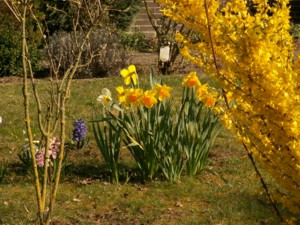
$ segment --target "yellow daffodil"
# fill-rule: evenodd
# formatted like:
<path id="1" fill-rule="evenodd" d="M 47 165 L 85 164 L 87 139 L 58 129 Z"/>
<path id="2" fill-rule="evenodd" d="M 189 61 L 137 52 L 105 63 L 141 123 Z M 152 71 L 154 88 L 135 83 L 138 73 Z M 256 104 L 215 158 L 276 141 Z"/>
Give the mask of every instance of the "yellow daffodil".
<path id="1" fill-rule="evenodd" d="M 196 74 L 196 72 L 192 72 L 188 74 L 184 79 L 182 83 L 183 88 L 184 87 L 188 87 L 191 88 L 200 86 L 201 84 Z"/>
<path id="2" fill-rule="evenodd" d="M 196 90 L 196 96 L 200 101 L 202 98 L 202 97 L 208 94 L 208 84 L 203 84 L 205 85 L 200 85 Z"/>
<path id="3" fill-rule="evenodd" d="M 157 103 L 157 99 L 155 98 L 156 92 L 153 90 L 149 90 L 151 91 L 145 91 L 141 99 L 141 104 L 146 107 L 148 108 L 152 108 L 154 104 L 155 105 Z"/>
<path id="4" fill-rule="evenodd" d="M 161 101 L 165 99 L 166 98 L 170 98 L 170 92 L 172 89 L 171 87 L 164 85 L 163 86 L 158 84 L 156 84 L 155 87 L 156 95 L 159 101 Z"/>
<path id="5" fill-rule="evenodd" d="M 125 90 L 124 90 L 123 86 L 118 86 L 116 89 L 116 90 L 118 93 L 117 95 L 119 103 L 124 103 L 126 100 Z"/>
<path id="6" fill-rule="evenodd" d="M 111 100 L 112 102 L 111 94 L 110 90 L 106 88 L 103 88 L 102 91 L 102 95 L 101 95 L 97 97 L 97 101 L 98 101 L 105 105 L 110 105 Z"/>
<path id="7" fill-rule="evenodd" d="M 135 86 L 137 83 L 137 79 L 138 79 L 136 71 L 136 67 L 133 65 L 131 65 L 127 68 L 129 69 L 125 69 L 121 70 L 120 75 L 121 73 L 121 75 L 124 79 L 124 81 L 125 85 L 129 85 L 131 82 L 132 81 Z"/>

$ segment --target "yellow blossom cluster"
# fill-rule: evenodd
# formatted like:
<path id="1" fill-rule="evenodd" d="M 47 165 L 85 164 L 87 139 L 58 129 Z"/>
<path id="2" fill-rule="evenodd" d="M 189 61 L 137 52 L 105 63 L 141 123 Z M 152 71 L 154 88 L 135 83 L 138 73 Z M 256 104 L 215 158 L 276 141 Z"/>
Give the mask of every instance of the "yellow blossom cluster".
<path id="1" fill-rule="evenodd" d="M 154 89 L 150 90 L 144 90 L 135 86 L 138 84 L 138 77 L 136 72 L 136 68 L 134 65 L 130 65 L 127 69 L 123 69 L 120 73 L 124 80 L 125 85 L 133 84 L 131 88 L 125 88 L 122 86 L 118 86 L 116 89 L 118 93 L 118 95 L 117 95 L 119 103 L 123 104 L 127 107 L 131 105 L 133 106 L 137 106 L 141 105 L 146 107 L 148 108 L 152 108 L 158 101 L 162 101 L 167 98 L 170 98 L 170 92 L 172 88 L 166 85 L 155 84 L 155 85 Z"/>
<path id="2" fill-rule="evenodd" d="M 202 101 L 205 105 L 210 107 L 214 107 L 218 99 L 217 98 L 218 95 L 216 91 L 214 90 L 210 90 L 209 92 L 208 87 L 209 87 L 207 83 L 203 85 L 199 80 L 197 76 L 196 72 L 190 72 L 183 80 L 182 85 L 183 87 L 194 88 L 196 89 L 196 98 L 200 101 Z"/>
<path id="3" fill-rule="evenodd" d="M 223 89 L 224 97 L 228 107 L 224 109 L 223 121 L 227 127 L 234 129 L 247 148 L 254 156 L 275 179 L 278 184 L 279 188 L 274 190 L 273 197 L 294 212 L 300 213 L 300 106 L 299 97 L 300 59 L 294 58 L 293 42 L 290 32 L 289 0 L 278 0 L 269 5 L 267 0 L 253 0 L 255 7 L 255 12 L 251 12 L 245 0 L 228 0 L 225 5 L 221 6 L 218 0 L 156 0 L 164 6 L 163 13 L 174 20 L 182 23 L 199 34 L 200 41 L 196 42 L 180 32 L 176 36 L 177 41 L 185 46 L 181 50 L 181 54 L 193 62 L 203 67 L 206 74 L 213 76 Z M 229 107 L 228 100 L 234 99 L 234 107 Z M 186 81 L 185 85 L 195 85 L 194 80 Z"/>
<path id="4" fill-rule="evenodd" d="M 127 69 L 123 69 L 120 73 L 124 80 L 124 84 L 127 85 L 131 84 L 131 88 L 125 88 L 121 86 L 116 87 L 118 101 L 126 107 L 133 106 L 144 106 L 148 108 L 151 108 L 160 101 L 162 101 L 165 99 L 170 98 L 170 92 L 172 88 L 166 85 L 157 84 L 150 90 L 144 90 L 138 87 L 138 76 L 134 65 L 130 65 Z M 212 107 L 217 112 L 219 112 L 219 108 L 215 107 L 217 102 L 221 99 L 218 98 L 218 93 L 206 84 L 201 84 L 197 75 L 196 72 L 191 72 L 185 77 L 182 82 L 182 86 L 188 88 L 195 88 L 195 96 L 198 100 L 203 102 L 207 106 Z M 98 101 L 100 101 L 107 106 L 111 100 L 111 93 L 107 89 L 103 89 L 103 95 L 98 97 Z"/>

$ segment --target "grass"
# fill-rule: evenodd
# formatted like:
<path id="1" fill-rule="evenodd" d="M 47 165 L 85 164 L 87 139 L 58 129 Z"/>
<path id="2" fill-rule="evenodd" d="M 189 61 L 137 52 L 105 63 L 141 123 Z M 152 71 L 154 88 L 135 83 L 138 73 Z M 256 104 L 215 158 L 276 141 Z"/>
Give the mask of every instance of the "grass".
<path id="1" fill-rule="evenodd" d="M 56 209 L 53 224 L 172 224 L 238 224 L 242 225 L 267 224 L 275 225 L 280 223 L 276 217 L 264 194 L 259 181 L 254 172 L 244 150 L 231 134 L 224 130 L 216 142 L 209 158 L 209 169 L 214 171 L 220 175 L 204 172 L 193 178 L 183 176 L 179 182 L 173 183 L 157 180 L 144 184 L 139 183 L 135 176 L 135 166 L 128 152 L 124 151 L 121 156 L 122 167 L 131 177 L 127 183 L 124 174 L 122 184 L 118 186 L 108 183 L 107 178 L 99 152 L 95 145 L 93 140 L 91 124 L 88 123 L 89 136 L 91 143 L 85 150 L 69 152 L 69 160 L 70 164 L 59 188 Z M 3 119 L 0 129 L 1 144 L 0 149 L 0 161 L 7 159 L 9 163 L 9 173 L 0 184 L 0 224 L 34 224 L 36 217 L 36 207 L 34 189 L 31 176 L 27 172 L 18 159 L 17 154 L 25 143 L 21 85 L 19 82 L 9 84 L 0 84 L 0 115 Z M 101 93 L 102 88 L 106 87 L 112 90 L 118 85 L 122 85 L 121 79 L 114 77 L 104 79 L 74 80 L 72 89 L 71 98 L 68 103 L 68 134 L 71 135 L 73 120 L 80 118 L 89 121 L 93 111 L 98 107 L 96 99 Z M 173 86 L 175 98 L 181 94 L 180 86 L 181 76 L 167 76 L 163 78 L 166 84 Z M 47 81 L 39 81 L 38 87 L 43 93 L 41 98 L 46 98 Z M 146 81 L 148 77 L 141 77 L 142 83 Z"/>

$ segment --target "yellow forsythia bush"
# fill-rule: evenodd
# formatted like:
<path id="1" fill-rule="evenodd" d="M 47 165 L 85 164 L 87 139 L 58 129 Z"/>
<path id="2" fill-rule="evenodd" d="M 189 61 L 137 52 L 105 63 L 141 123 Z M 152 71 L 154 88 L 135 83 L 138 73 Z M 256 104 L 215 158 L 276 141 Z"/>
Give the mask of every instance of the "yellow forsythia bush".
<path id="1" fill-rule="evenodd" d="M 164 7 L 163 13 L 174 20 L 184 24 L 200 35 L 200 41 L 195 43 L 189 40 L 188 36 L 178 33 L 176 37 L 178 42 L 184 44 L 181 54 L 195 63 L 203 67 L 207 75 L 213 76 L 220 84 L 225 94 L 230 92 L 235 102 L 234 106 L 224 109 L 223 120 L 227 127 L 236 131 L 241 140 L 251 153 L 276 180 L 278 188 L 272 192 L 272 196 L 293 212 L 300 213 L 300 109 L 299 101 L 300 97 L 299 77 L 300 73 L 300 60 L 294 56 L 293 41 L 290 32 L 290 28 L 288 0 L 278 0 L 269 5 L 267 0 L 253 0 L 256 11 L 251 13 L 246 0 L 229 0 L 221 7 L 218 0 L 158 0 Z"/>

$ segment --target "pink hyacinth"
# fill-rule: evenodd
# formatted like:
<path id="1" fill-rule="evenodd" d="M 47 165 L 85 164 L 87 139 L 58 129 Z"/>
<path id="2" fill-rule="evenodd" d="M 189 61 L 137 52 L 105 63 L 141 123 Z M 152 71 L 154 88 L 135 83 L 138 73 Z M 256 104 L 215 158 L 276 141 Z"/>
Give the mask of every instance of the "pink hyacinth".
<path id="1" fill-rule="evenodd" d="M 52 156 L 52 159 L 56 159 L 60 148 L 60 142 L 56 137 L 52 137 L 51 139 L 50 137 L 50 142 L 49 151 L 50 159 Z M 43 167 L 44 166 L 45 158 L 44 160 L 45 154 L 45 148 L 43 147 L 36 155 L 36 162 L 39 167 Z"/>

